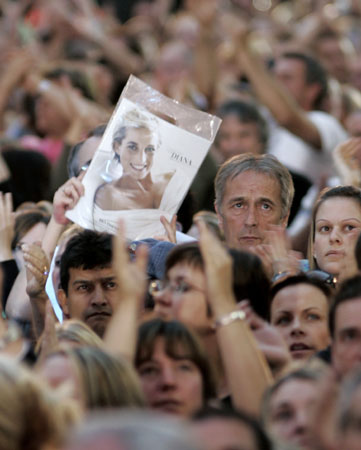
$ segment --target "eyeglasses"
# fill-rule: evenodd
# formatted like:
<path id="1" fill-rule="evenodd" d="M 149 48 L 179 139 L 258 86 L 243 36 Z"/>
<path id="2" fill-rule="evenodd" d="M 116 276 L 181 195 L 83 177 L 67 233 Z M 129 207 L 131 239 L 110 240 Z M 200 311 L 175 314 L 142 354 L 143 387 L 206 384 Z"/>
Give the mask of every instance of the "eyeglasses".
<path id="1" fill-rule="evenodd" d="M 204 293 L 204 290 L 187 282 L 183 281 L 172 283 L 168 280 L 152 280 L 149 285 L 148 291 L 151 296 L 155 296 L 168 289 L 170 290 L 172 294 L 180 295 L 192 291 L 196 291 Z"/>

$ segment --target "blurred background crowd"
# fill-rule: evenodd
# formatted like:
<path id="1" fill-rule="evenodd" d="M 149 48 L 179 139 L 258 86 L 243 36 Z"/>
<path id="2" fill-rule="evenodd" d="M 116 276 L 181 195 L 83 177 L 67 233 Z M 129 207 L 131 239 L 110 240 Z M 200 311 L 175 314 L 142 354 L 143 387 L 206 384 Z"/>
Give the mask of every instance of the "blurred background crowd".
<path id="1" fill-rule="evenodd" d="M 361 450 L 361 314 L 360 306 L 344 309 L 361 297 L 361 238 L 357 240 L 361 225 L 361 0 L 0 0 L 0 279 L 2 312 L 0 325 L 0 449 L 80 449 L 267 450 Z M 164 221 L 167 242 L 150 240 L 148 254 L 138 242 L 126 249 L 121 228 L 116 239 L 72 226 L 59 238 L 69 221 L 64 216 L 84 192 L 81 179 L 94 154 L 121 93 L 131 74 L 178 102 L 222 118 L 220 130 L 173 222 Z M 289 169 L 296 189 L 286 236 L 271 226 L 286 225 L 288 215 L 254 225 L 272 241 L 271 252 L 240 253 L 225 224 L 220 229 L 214 206 L 214 183 L 219 167 L 231 158 L 246 153 L 256 156 L 273 154 Z M 342 236 L 342 253 L 320 257 L 327 245 L 325 235 L 333 226 Z M 57 325 L 48 299 L 60 301 L 66 320 Z M 200 241 L 179 245 L 176 241 L 175 227 Z M 44 291 L 55 247 L 53 293 Z M 86 273 L 74 289 L 70 283 L 75 272 Z M 88 300 L 98 290 L 104 294 L 100 301 Z M 320 217 L 328 223 L 319 229 L 315 224 Z M 219 241 L 238 250 L 227 252 Z M 356 325 L 346 327 L 348 319 L 356 319 Z M 310 233 L 309 262 L 305 260 Z"/>

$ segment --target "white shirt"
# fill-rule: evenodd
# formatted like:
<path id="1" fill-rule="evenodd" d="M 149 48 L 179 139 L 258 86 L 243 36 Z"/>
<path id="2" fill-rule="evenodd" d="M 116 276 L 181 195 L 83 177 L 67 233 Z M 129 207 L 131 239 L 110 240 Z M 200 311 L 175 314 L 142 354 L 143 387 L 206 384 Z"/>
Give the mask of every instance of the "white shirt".
<path id="1" fill-rule="evenodd" d="M 315 183 L 319 180 L 320 176 L 324 174 L 328 177 L 334 175 L 335 171 L 332 158 L 332 152 L 336 146 L 347 139 L 347 133 L 337 119 L 327 113 L 319 111 L 312 111 L 307 113 L 308 117 L 318 129 L 321 139 L 322 146 L 320 150 L 315 148 L 300 138 L 280 126 L 272 120 L 270 127 L 270 139 L 268 151 L 279 159 L 286 167 L 295 172 L 303 175 Z"/>

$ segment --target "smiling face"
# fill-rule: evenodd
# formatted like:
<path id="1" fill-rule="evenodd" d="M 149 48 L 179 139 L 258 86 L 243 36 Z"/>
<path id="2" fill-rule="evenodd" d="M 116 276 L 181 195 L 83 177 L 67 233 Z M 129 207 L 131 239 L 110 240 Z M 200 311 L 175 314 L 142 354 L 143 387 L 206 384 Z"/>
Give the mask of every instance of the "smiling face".
<path id="1" fill-rule="evenodd" d="M 276 391 L 273 395 L 270 401 L 269 416 L 267 422 L 269 431 L 278 439 L 287 443 L 296 445 L 298 449 L 306 450 L 310 450 L 314 448 L 310 432 L 311 424 L 311 416 L 310 411 L 318 393 L 318 387 L 316 382 L 312 380 L 296 379 L 292 379 L 283 383 Z"/>
<path id="2" fill-rule="evenodd" d="M 197 366 L 180 347 L 177 358 L 169 356 L 166 352 L 164 339 L 160 336 L 155 342 L 153 351 L 149 359 L 144 360 L 138 365 L 137 369 L 148 405 L 152 408 L 165 412 L 185 416 L 190 416 L 203 406 L 203 384 L 201 372 Z"/>
<path id="3" fill-rule="evenodd" d="M 315 218 L 314 250 L 313 255 L 320 269 L 337 276 L 344 268 L 356 265 L 354 253 L 357 238 L 361 230 L 361 205 L 355 200 L 343 197 L 334 197 L 326 200 L 320 205 Z"/>
<path id="4" fill-rule="evenodd" d="M 146 128 L 142 127 L 143 128 L 127 128 L 125 136 L 120 144 L 117 142 L 114 143 L 114 150 L 120 157 L 120 161 L 123 168 L 123 174 L 138 180 L 144 179 L 149 174 L 153 164 L 153 159 L 156 146 L 156 139 L 152 132 Z"/>
<path id="5" fill-rule="evenodd" d="M 281 191 L 278 180 L 267 174 L 249 170 L 239 174 L 235 178 L 227 180 L 220 209 L 216 207 L 220 225 L 224 233 L 227 245 L 232 248 L 240 250 L 246 250 L 256 245 L 263 243 L 265 239 L 265 232 L 271 224 L 278 224 L 286 226 L 288 217 L 282 218 Z"/>
<path id="6" fill-rule="evenodd" d="M 327 320 L 328 314 L 328 302 L 324 293 L 316 287 L 305 283 L 299 283 L 299 284 L 287 286 L 280 290 L 274 297 L 271 307 L 271 322 L 279 330 L 286 342 L 293 359 L 307 359 L 318 351 L 327 347 L 330 342 Z"/>

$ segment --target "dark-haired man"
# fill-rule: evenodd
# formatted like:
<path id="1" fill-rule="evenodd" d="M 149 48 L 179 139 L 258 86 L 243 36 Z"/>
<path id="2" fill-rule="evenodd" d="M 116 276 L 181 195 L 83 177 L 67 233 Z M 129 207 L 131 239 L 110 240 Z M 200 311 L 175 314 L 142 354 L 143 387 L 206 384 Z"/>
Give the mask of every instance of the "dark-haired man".
<path id="1" fill-rule="evenodd" d="M 110 234 L 88 230 L 84 230 L 70 239 L 62 255 L 60 265 L 60 282 L 61 288 L 58 292 L 58 299 L 66 317 L 78 319 L 84 322 L 100 336 L 103 336 L 108 323 L 120 299 L 116 277 L 112 264 L 112 238 Z M 128 247 L 131 254 L 139 243 L 149 246 L 147 273 L 149 278 L 163 279 L 165 259 L 173 244 L 166 242 L 160 242 L 154 239 L 146 239 L 142 241 L 135 241 Z"/>
<path id="2" fill-rule="evenodd" d="M 118 301 L 117 284 L 115 274 L 112 267 L 112 235 L 85 230 L 70 239 L 62 256 L 60 270 L 61 288 L 58 292 L 58 298 L 64 313 L 67 317 L 82 320 L 95 332 L 102 337 Z"/>
<path id="3" fill-rule="evenodd" d="M 349 373 L 358 366 L 361 366 L 361 275 L 357 275 L 347 280 L 340 286 L 331 306 L 329 318 L 330 333 L 332 337 L 332 364 L 339 376 L 342 377 Z"/>
<path id="4" fill-rule="evenodd" d="M 243 72 L 248 78 L 260 102 L 268 108 L 276 122 L 272 128 L 270 146 L 269 151 L 290 169 L 307 177 L 313 182 L 317 182 L 321 173 L 333 174 L 331 153 L 336 146 L 347 138 L 345 131 L 335 118 L 321 110 L 327 94 L 327 73 L 315 59 L 305 53 L 297 52 L 289 52 L 283 54 L 274 61 L 273 75 L 250 49 L 245 35 L 239 42 L 239 54 L 240 62 Z"/>

